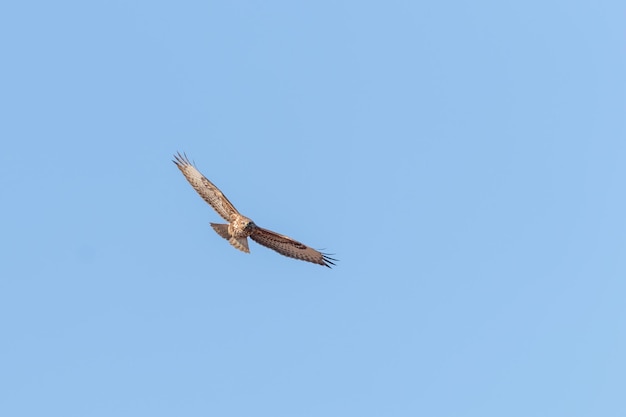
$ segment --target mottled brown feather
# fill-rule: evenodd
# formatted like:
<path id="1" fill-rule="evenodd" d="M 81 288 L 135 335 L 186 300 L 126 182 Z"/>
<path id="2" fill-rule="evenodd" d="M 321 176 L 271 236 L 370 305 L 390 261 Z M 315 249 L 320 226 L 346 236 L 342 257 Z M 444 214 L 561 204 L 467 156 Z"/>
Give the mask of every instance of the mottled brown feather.
<path id="1" fill-rule="evenodd" d="M 309 247 L 291 238 L 257 226 L 250 236 L 251 239 L 262 245 L 274 250 L 283 255 L 297 259 L 306 261 L 329 267 L 335 264 L 331 261 L 336 261 L 336 259 L 331 258 L 326 254 Z"/>
<path id="2" fill-rule="evenodd" d="M 178 153 L 173 161 L 180 170 L 191 185 L 196 191 L 221 217 L 230 222 L 233 214 L 240 214 L 234 206 L 218 188 L 214 184 L 201 174 L 189 160 L 186 155 L 182 155 Z"/>

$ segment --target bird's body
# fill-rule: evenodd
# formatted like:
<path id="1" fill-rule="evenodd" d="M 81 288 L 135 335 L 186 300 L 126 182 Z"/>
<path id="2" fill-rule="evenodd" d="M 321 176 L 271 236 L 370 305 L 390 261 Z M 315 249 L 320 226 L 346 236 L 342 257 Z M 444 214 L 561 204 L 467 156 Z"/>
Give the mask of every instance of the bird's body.
<path id="1" fill-rule="evenodd" d="M 327 255 L 309 247 L 288 237 L 257 226 L 251 219 L 240 214 L 233 205 L 216 186 L 199 172 L 186 156 L 178 153 L 173 161 L 183 174 L 191 185 L 198 193 L 228 224 L 222 224 L 210 223 L 214 230 L 236 248 L 249 254 L 248 237 L 260 244 L 274 250 L 283 255 L 329 267 L 334 264 L 335 259 L 331 258 Z"/>

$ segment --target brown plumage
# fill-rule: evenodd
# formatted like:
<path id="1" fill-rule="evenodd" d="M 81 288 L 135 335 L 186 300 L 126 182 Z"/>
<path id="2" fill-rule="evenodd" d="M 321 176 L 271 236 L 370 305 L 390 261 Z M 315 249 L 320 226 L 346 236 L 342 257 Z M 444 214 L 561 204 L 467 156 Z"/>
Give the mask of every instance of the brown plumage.
<path id="1" fill-rule="evenodd" d="M 173 161 L 196 191 L 220 216 L 226 220 L 229 224 L 220 224 L 210 223 L 213 229 L 236 248 L 244 252 L 249 253 L 247 237 L 249 237 L 258 243 L 286 256 L 326 266 L 330 268 L 336 260 L 323 253 L 309 247 L 291 238 L 257 226 L 252 220 L 240 214 L 234 206 L 218 188 L 198 171 L 185 155 L 176 154 Z"/>

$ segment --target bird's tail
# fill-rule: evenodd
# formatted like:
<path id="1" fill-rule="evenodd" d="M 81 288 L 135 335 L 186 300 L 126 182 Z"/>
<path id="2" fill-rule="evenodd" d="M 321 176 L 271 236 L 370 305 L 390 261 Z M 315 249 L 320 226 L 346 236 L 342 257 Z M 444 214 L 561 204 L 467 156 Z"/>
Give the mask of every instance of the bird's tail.
<path id="1" fill-rule="evenodd" d="M 215 230 L 218 235 L 229 241 L 229 243 L 238 249 L 249 254 L 249 250 L 247 238 L 245 237 L 238 238 L 231 235 L 228 230 L 228 224 L 220 224 L 210 223 L 211 227 Z"/>
<path id="2" fill-rule="evenodd" d="M 228 230 L 228 224 L 220 224 L 210 223 L 211 227 L 216 231 L 216 233 L 225 239 L 230 240 L 231 236 Z"/>

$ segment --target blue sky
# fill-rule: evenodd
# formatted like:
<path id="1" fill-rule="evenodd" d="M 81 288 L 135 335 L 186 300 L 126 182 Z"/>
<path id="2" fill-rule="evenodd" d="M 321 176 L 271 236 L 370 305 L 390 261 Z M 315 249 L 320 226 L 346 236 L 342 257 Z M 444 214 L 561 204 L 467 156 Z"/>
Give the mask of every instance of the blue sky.
<path id="1" fill-rule="evenodd" d="M 0 5 L 0 112 L 2 213 L 0 241 L 0 416 L 39 416 L 622 416 L 626 414 L 626 283 L 626 165 L 626 58 L 623 2 L 540 1 L 518 2 L 384 2 L 32 1 Z M 340 261 L 333 270 L 289 259 L 251 242 L 250 256 L 233 249 L 208 226 L 220 217 L 196 195 L 170 160 L 176 151 L 184 151 L 242 212 L 258 224 L 335 254 Z"/>

